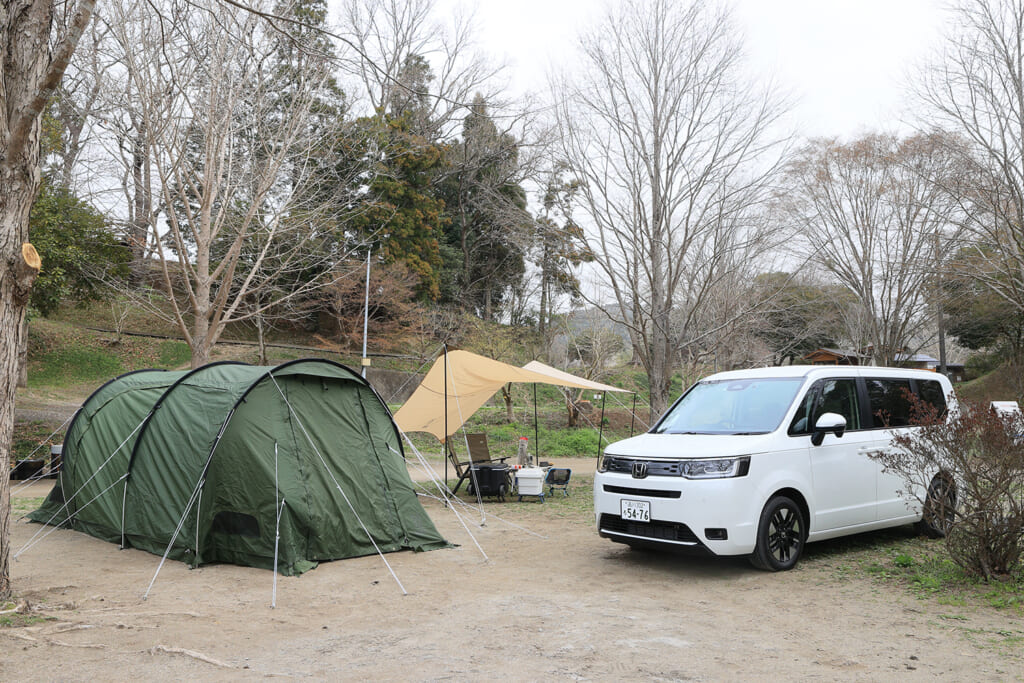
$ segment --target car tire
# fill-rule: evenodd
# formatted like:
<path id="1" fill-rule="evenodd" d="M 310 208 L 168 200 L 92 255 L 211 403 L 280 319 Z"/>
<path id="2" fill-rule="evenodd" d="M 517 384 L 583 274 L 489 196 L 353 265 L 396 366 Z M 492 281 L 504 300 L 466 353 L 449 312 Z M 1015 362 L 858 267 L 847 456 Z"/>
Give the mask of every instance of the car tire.
<path id="1" fill-rule="evenodd" d="M 955 518 L 956 494 L 955 483 L 945 476 L 936 476 L 929 485 L 927 496 L 923 506 L 922 519 L 915 523 L 915 530 L 920 534 L 933 538 L 944 538 Z"/>
<path id="2" fill-rule="evenodd" d="M 763 509 L 759 521 L 755 548 L 750 557 L 751 563 L 757 568 L 768 571 L 783 571 L 791 569 L 797 564 L 806 541 L 807 527 L 802 509 L 791 499 L 780 495 L 770 499 Z"/>

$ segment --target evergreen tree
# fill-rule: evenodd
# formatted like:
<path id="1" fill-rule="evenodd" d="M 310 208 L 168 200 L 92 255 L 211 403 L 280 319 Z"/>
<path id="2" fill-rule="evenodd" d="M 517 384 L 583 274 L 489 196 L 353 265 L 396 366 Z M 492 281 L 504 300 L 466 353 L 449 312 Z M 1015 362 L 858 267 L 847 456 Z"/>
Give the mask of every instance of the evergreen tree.
<path id="1" fill-rule="evenodd" d="M 445 147 L 432 143 L 411 131 L 409 122 L 405 116 L 397 118 L 386 114 L 360 121 L 358 139 L 364 147 L 362 157 L 366 165 L 367 195 L 351 224 L 385 263 L 404 262 L 420 279 L 417 295 L 434 300 L 439 296 L 441 259 L 439 239 L 445 223 L 444 202 L 432 195 L 432 182 L 445 163 Z"/>
<path id="2" fill-rule="evenodd" d="M 457 286 L 456 303 L 486 320 L 495 319 L 505 303 L 510 290 L 521 282 L 525 269 L 525 246 L 527 230 L 530 225 L 525 192 L 519 182 L 518 144 L 513 136 L 498 130 L 482 97 L 477 95 L 464 122 L 462 140 L 452 146 L 451 168 L 439 188 L 450 218 L 446 241 L 462 256 L 456 280 Z"/>
<path id="3" fill-rule="evenodd" d="M 538 321 L 538 329 L 543 339 L 548 334 L 556 306 L 556 300 L 559 295 L 568 295 L 575 300 L 579 298 L 581 286 L 574 270 L 582 263 L 592 261 L 594 256 L 586 244 L 582 228 L 573 220 L 572 207 L 574 198 L 579 188 L 578 180 L 563 178 L 564 168 L 559 167 L 550 175 L 543 199 L 543 213 L 535 220 L 534 227 L 536 235 L 534 242 L 539 246 L 536 260 L 540 268 L 540 299 Z"/>

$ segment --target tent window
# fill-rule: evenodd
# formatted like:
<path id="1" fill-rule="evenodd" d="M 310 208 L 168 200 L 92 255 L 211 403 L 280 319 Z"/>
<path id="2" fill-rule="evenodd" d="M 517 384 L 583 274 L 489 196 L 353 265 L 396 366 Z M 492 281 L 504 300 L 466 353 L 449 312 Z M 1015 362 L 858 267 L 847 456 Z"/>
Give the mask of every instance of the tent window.
<path id="1" fill-rule="evenodd" d="M 221 511 L 213 518 L 212 529 L 214 532 L 260 538 L 259 525 L 257 519 L 253 516 L 241 513 L 229 511 Z"/>

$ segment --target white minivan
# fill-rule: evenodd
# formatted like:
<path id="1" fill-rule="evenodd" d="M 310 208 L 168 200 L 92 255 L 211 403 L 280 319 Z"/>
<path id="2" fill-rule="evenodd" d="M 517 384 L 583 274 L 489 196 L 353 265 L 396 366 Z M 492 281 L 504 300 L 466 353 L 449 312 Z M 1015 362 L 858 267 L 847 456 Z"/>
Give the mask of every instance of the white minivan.
<path id="1" fill-rule="evenodd" d="M 698 382 L 685 392 L 648 433 L 608 445 L 599 462 L 594 481 L 594 506 L 599 536 L 637 547 L 665 547 L 723 555 L 748 555 L 755 566 L 774 571 L 790 569 L 797 563 L 806 542 L 910 523 L 931 535 L 941 535 L 946 515 L 909 503 L 899 492 L 907 486 L 899 476 L 886 472 L 870 454 L 888 447 L 895 430 L 910 429 L 910 393 L 945 411 L 953 392 L 947 377 L 931 371 L 861 366 L 789 366 L 717 373 Z M 950 510 L 956 496 L 950 478 L 937 471 L 927 498 L 942 501 L 933 510 Z"/>

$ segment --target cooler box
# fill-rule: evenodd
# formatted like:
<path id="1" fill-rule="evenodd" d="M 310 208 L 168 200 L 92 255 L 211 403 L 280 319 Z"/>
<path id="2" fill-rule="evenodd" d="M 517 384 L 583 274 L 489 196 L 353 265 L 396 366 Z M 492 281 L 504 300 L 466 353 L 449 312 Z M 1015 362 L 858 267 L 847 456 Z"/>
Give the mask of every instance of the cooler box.
<path id="1" fill-rule="evenodd" d="M 472 465 L 474 472 L 469 478 L 469 493 L 474 494 L 474 480 L 479 489 L 480 496 L 496 496 L 502 499 L 509 493 L 508 489 L 509 481 L 508 477 L 509 467 L 503 464 L 478 464 Z"/>
<path id="2" fill-rule="evenodd" d="M 523 468 L 516 471 L 517 491 L 519 495 L 532 495 L 543 496 L 543 486 L 544 472 L 542 468 L 534 468 Z"/>

